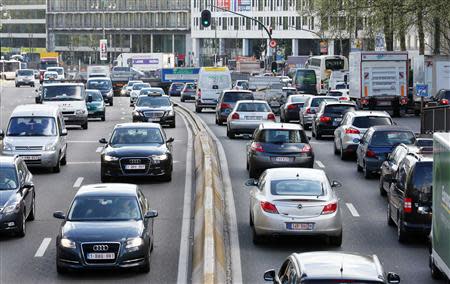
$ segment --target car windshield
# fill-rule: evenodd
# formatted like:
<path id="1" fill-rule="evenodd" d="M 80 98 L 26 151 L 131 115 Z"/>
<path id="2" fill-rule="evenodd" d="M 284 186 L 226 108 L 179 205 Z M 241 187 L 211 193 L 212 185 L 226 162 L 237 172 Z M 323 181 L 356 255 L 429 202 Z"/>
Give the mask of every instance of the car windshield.
<path id="1" fill-rule="evenodd" d="M 353 121 L 352 125 L 358 128 L 369 128 L 373 126 L 382 125 L 392 125 L 392 121 L 389 117 L 375 116 L 362 116 L 358 117 L 355 117 Z"/>
<path id="2" fill-rule="evenodd" d="M 317 180 L 292 179 L 291 179 L 286 180 L 275 180 L 271 181 L 271 195 L 283 195 L 304 196 L 323 196 L 324 194 L 323 186 L 321 182 Z"/>
<path id="3" fill-rule="evenodd" d="M 228 103 L 232 102 L 232 103 L 236 102 L 240 100 L 253 100 L 253 95 L 252 93 L 242 92 L 227 92 L 224 94 L 223 101 Z"/>
<path id="4" fill-rule="evenodd" d="M 16 189 L 18 186 L 18 181 L 16 171 L 14 167 L 9 167 L 2 165 L 0 165 L 0 191 L 5 190 L 9 190 Z"/>
<path id="5" fill-rule="evenodd" d="M 87 88 L 92 89 L 104 90 L 108 90 L 112 88 L 112 85 L 110 80 L 89 80 L 87 83 Z"/>
<path id="6" fill-rule="evenodd" d="M 10 120 L 7 132 L 7 136 L 55 136 L 57 131 L 56 130 L 56 126 L 54 118 L 50 117 L 12 117 Z"/>
<path id="7" fill-rule="evenodd" d="M 309 97 L 299 96 L 291 96 L 290 98 L 291 102 L 296 103 L 305 103 L 305 102 L 308 98 Z"/>
<path id="8" fill-rule="evenodd" d="M 197 87 L 193 84 L 186 84 L 185 89 L 188 90 L 193 90 Z"/>
<path id="9" fill-rule="evenodd" d="M 348 85 L 344 84 L 336 84 L 335 89 L 349 89 Z"/>
<path id="10" fill-rule="evenodd" d="M 142 219 L 140 209 L 136 198 L 129 196 L 80 196 L 74 200 L 68 215 L 68 221 L 115 221 L 138 220 Z"/>
<path id="11" fill-rule="evenodd" d="M 141 90 L 141 89 L 146 87 L 150 87 L 150 84 L 142 83 L 137 83 L 133 85 L 132 89 L 135 90 Z"/>
<path id="12" fill-rule="evenodd" d="M 16 73 L 20 76 L 33 76 L 34 74 L 33 70 L 18 70 L 17 72 L 19 73 Z"/>
<path id="13" fill-rule="evenodd" d="M 78 85 L 44 85 L 42 91 L 44 100 L 56 100 L 79 101 L 84 99 L 82 96 L 82 91 L 83 87 Z"/>
<path id="14" fill-rule="evenodd" d="M 280 143 L 278 144 L 287 143 L 308 143 L 308 140 L 304 132 L 299 130 L 294 130 L 274 129 L 267 129 L 260 132 L 260 134 L 255 138 L 256 142 L 269 143 Z"/>
<path id="15" fill-rule="evenodd" d="M 138 99 L 137 103 L 136 101 L 136 106 L 140 107 L 144 106 L 145 107 L 161 107 L 170 106 L 171 104 L 170 100 L 166 97 L 156 96 L 140 96 Z"/>
<path id="16" fill-rule="evenodd" d="M 343 114 L 346 112 L 355 110 L 355 106 L 353 105 L 329 105 L 325 107 L 325 111 L 324 112 L 328 114 Z"/>
<path id="17" fill-rule="evenodd" d="M 240 103 L 237 108 L 237 111 L 240 112 L 269 112 L 271 111 L 270 107 L 266 104 L 262 103 Z"/>
<path id="18" fill-rule="evenodd" d="M 326 98 L 313 98 L 311 103 L 311 107 L 318 107 L 322 101 L 326 100 L 329 101 L 336 101 L 339 99 L 332 97 L 328 97 Z"/>
<path id="19" fill-rule="evenodd" d="M 378 131 L 373 134 L 370 144 L 374 146 L 394 146 L 403 143 L 408 145 L 409 144 L 413 144 L 415 141 L 415 137 L 413 133 L 408 131 Z"/>
<path id="20" fill-rule="evenodd" d="M 160 89 L 152 89 L 144 88 L 140 90 L 139 95 L 147 95 L 152 93 L 156 93 L 159 94 L 164 95 L 164 90 Z"/>
<path id="21" fill-rule="evenodd" d="M 112 146 L 116 145 L 120 145 L 127 144 L 125 145 L 142 144 L 163 144 L 164 142 L 161 132 L 158 128 L 117 128 L 112 135 L 110 142 Z"/>
<path id="22" fill-rule="evenodd" d="M 103 97 L 102 97 L 101 93 L 97 92 L 92 92 L 94 91 L 89 92 L 89 91 L 87 92 L 86 101 L 88 98 L 88 96 L 91 97 L 93 102 L 98 101 L 96 102 L 100 101 L 103 101 Z"/>

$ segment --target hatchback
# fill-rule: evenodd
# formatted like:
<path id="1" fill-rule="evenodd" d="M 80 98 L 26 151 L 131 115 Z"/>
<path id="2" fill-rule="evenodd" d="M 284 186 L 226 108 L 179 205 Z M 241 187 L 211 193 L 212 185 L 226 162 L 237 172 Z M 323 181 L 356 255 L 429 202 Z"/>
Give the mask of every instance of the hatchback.
<path id="1" fill-rule="evenodd" d="M 16 87 L 19 87 L 23 85 L 27 85 L 33 87 L 35 87 L 35 80 L 34 73 L 32 69 L 22 69 L 16 71 L 15 84 Z"/>
<path id="2" fill-rule="evenodd" d="M 91 118 L 99 118 L 103 121 L 105 121 L 105 115 L 106 109 L 102 94 L 99 90 L 90 89 L 86 89 L 86 104 L 88 112 L 88 117 Z"/>
<path id="3" fill-rule="evenodd" d="M 195 99 L 196 89 L 196 85 L 193 83 L 186 83 L 181 91 L 180 96 L 180 100 L 181 102 L 185 102 L 187 100 L 193 100 Z"/>
<path id="4" fill-rule="evenodd" d="M 253 94 L 251 91 L 241 90 L 224 90 L 219 98 L 216 109 L 215 117 L 216 124 L 221 125 L 227 121 L 227 117 L 231 112 L 238 101 L 243 100 L 254 100 Z"/>
<path id="5" fill-rule="evenodd" d="M 334 134 L 335 129 L 339 126 L 345 113 L 349 111 L 356 111 L 356 105 L 352 102 L 334 101 L 336 102 L 328 101 L 323 101 L 319 107 L 318 111 L 314 116 L 312 123 L 312 136 L 316 138 L 317 140 L 321 139 L 323 135 L 330 135 Z"/>
<path id="6" fill-rule="evenodd" d="M 186 84 L 179 82 L 181 83 L 172 83 L 169 88 L 168 95 L 171 96 L 180 96 L 183 89 L 185 85 Z"/>
<path id="7" fill-rule="evenodd" d="M 303 129 L 307 129 L 312 126 L 314 116 L 321 102 L 325 100 L 330 101 L 338 101 L 338 98 L 326 96 L 312 96 L 306 100 L 304 104 L 303 109 L 302 107 L 299 112 L 299 116 L 300 124 L 305 128 Z"/>
<path id="8" fill-rule="evenodd" d="M 280 121 L 283 122 L 298 121 L 299 119 L 299 113 L 300 111 L 303 107 L 308 98 L 313 97 L 310 95 L 306 95 L 300 94 L 298 95 L 292 95 L 288 96 L 285 103 L 281 106 L 280 111 Z"/>

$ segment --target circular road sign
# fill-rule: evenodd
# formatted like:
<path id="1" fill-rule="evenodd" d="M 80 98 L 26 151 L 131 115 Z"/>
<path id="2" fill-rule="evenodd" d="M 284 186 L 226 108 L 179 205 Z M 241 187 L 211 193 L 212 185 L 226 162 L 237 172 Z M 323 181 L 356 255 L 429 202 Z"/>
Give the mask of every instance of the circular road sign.
<path id="1" fill-rule="evenodd" d="M 272 39 L 271 41 L 270 39 L 269 45 L 271 48 L 275 48 L 277 45 L 277 41 Z"/>

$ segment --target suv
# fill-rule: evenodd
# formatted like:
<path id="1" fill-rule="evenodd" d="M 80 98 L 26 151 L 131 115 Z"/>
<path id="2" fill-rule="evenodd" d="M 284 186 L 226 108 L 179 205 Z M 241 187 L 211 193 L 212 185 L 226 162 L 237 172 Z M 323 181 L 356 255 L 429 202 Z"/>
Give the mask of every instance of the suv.
<path id="1" fill-rule="evenodd" d="M 237 101 L 244 100 L 254 100 L 253 92 L 245 90 L 224 90 L 219 98 L 216 108 L 215 122 L 217 125 L 221 125 L 227 121 L 227 118 L 236 104 Z"/>
<path id="2" fill-rule="evenodd" d="M 314 116 L 312 123 L 312 136 L 318 140 L 322 138 L 322 135 L 333 135 L 335 130 L 340 124 L 345 113 L 349 111 L 356 111 L 356 105 L 352 102 L 348 102 L 336 101 L 332 102 L 326 100 L 321 103 L 317 112 Z"/>
<path id="3" fill-rule="evenodd" d="M 432 191 L 433 169 L 433 157 L 427 153 L 417 152 L 419 153 L 411 153 L 407 154 L 400 164 L 399 169 L 396 175 L 392 180 L 392 184 L 388 192 L 387 221 L 388 225 L 397 225 L 397 237 L 400 242 L 406 241 L 410 233 L 420 233 L 426 237 L 430 232 L 432 220 Z"/>
<path id="4" fill-rule="evenodd" d="M 171 101 L 169 96 L 160 94 L 159 92 L 154 92 L 144 95 L 140 95 L 135 103 L 135 107 L 133 112 L 132 117 L 133 122 L 154 122 L 169 125 L 170 128 L 175 128 L 175 113 L 173 109 L 174 105 Z"/>
<path id="5" fill-rule="evenodd" d="M 28 85 L 32 87 L 35 87 L 35 83 L 34 72 L 32 69 L 22 69 L 16 71 L 15 86 L 18 87 L 22 86 L 23 85 Z"/>

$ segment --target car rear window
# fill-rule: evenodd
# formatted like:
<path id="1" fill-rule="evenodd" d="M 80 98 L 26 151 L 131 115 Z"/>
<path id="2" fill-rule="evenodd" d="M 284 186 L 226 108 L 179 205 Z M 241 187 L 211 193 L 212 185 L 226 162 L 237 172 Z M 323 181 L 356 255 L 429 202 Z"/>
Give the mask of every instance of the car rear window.
<path id="1" fill-rule="evenodd" d="M 177 90 L 177 91 L 182 89 L 184 86 L 183 84 L 173 84 L 171 88 L 173 90 Z"/>
<path id="2" fill-rule="evenodd" d="M 293 103 L 303 103 L 302 106 L 308 98 L 309 97 L 295 96 L 291 96 L 290 98 Z"/>
<path id="3" fill-rule="evenodd" d="M 273 180 L 271 183 L 271 195 L 284 195 L 305 196 L 323 196 L 324 192 L 323 187 L 321 182 L 317 180 L 290 179 L 286 180 Z"/>
<path id="4" fill-rule="evenodd" d="M 273 129 L 265 129 L 260 132 L 256 138 L 256 142 L 267 143 L 308 143 L 307 137 L 304 131 L 298 130 L 293 130 Z"/>
<path id="5" fill-rule="evenodd" d="M 333 97 L 329 97 L 327 98 L 313 98 L 311 103 L 311 107 L 318 107 L 322 101 L 326 100 L 329 101 L 337 101 L 338 99 Z"/>
<path id="6" fill-rule="evenodd" d="M 433 139 L 417 139 L 415 145 L 419 147 L 433 147 Z"/>
<path id="7" fill-rule="evenodd" d="M 266 104 L 262 103 L 240 103 L 237 109 L 238 112 L 269 112 L 271 111 L 270 107 Z"/>
<path id="8" fill-rule="evenodd" d="M 392 125 L 392 121 L 389 117 L 373 116 L 363 116 L 359 117 L 355 117 L 353 121 L 352 125 L 358 128 L 369 128 L 373 126 L 382 125 Z"/>
<path id="9" fill-rule="evenodd" d="M 414 188 L 419 189 L 419 199 L 422 201 L 427 201 L 431 202 L 432 194 L 431 190 L 433 178 L 433 162 L 417 162 L 415 166 L 413 178 Z"/>
<path id="10" fill-rule="evenodd" d="M 408 145 L 409 144 L 413 144 L 415 141 L 415 137 L 413 133 L 408 131 L 378 131 L 373 134 L 370 144 L 374 146 L 394 146 L 403 143 Z"/>
<path id="11" fill-rule="evenodd" d="M 252 93 L 242 92 L 226 92 L 224 95 L 223 101 L 226 102 L 236 102 L 240 100 L 253 100 L 254 98 Z"/>
<path id="12" fill-rule="evenodd" d="M 353 105 L 329 105 L 325 107 L 325 111 L 323 112 L 330 114 L 342 114 L 349 111 L 353 111 L 355 110 L 355 106 Z"/>
<path id="13" fill-rule="evenodd" d="M 34 74 L 32 70 L 19 70 L 18 73 L 18 75 L 23 76 L 33 76 Z"/>

